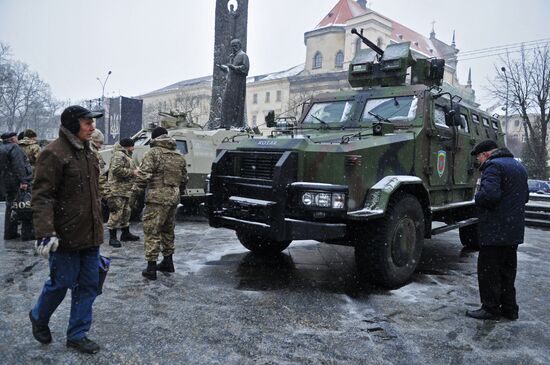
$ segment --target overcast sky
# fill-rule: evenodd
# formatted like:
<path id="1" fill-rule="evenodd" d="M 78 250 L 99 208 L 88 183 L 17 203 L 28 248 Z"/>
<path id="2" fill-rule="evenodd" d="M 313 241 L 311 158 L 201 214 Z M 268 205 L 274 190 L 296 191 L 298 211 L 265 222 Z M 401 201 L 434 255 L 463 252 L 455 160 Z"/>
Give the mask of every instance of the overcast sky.
<path id="1" fill-rule="evenodd" d="M 214 0 L 0 0 L 0 40 L 10 46 L 14 57 L 27 63 L 50 85 L 55 97 L 74 100 L 101 97 L 101 86 L 96 77 L 104 79 L 108 71 L 112 71 L 104 92 L 109 96 L 120 95 L 133 96 L 149 92 L 179 81 L 211 74 L 214 34 Z M 463 0 L 459 1 L 439 0 L 374 0 L 367 2 L 372 9 L 421 33 L 428 37 L 434 20 L 437 37 L 449 43 L 455 29 L 457 47 L 464 51 L 550 38 L 550 0 Z M 336 0 L 249 0 L 248 52 L 251 62 L 250 76 L 287 69 L 305 61 L 304 32 L 313 29 L 338 1 Z M 493 64 L 498 62 L 498 57 L 460 61 L 458 74 L 462 83 L 466 83 L 468 68 L 472 67 L 473 83 L 481 102 L 488 107 L 490 101 L 484 89 L 492 75 Z"/>

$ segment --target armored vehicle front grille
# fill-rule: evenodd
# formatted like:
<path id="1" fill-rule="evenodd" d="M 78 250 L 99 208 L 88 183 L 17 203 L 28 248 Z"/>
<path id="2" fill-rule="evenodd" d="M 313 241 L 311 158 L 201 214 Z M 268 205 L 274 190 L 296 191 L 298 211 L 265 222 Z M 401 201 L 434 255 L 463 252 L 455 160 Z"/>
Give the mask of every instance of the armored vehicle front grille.
<path id="1" fill-rule="evenodd" d="M 251 153 L 240 157 L 239 172 L 239 177 L 272 180 L 275 166 L 282 155 L 282 153 Z"/>

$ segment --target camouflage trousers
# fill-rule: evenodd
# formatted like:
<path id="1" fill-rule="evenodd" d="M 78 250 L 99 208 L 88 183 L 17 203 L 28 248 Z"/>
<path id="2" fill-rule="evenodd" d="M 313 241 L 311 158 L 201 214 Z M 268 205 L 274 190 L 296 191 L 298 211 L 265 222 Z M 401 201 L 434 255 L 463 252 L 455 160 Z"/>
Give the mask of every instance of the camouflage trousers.
<path id="1" fill-rule="evenodd" d="M 172 255 L 174 252 L 174 241 L 175 217 L 177 205 L 170 206 L 164 205 L 147 203 L 143 213 L 143 222 L 145 259 L 148 261 L 156 261 L 161 251 L 163 256 Z"/>
<path id="2" fill-rule="evenodd" d="M 130 219 L 131 213 L 131 208 L 129 202 L 129 198 L 123 197 L 109 197 L 109 204 L 113 204 L 116 208 L 115 212 L 110 212 L 109 217 L 107 224 L 108 229 L 116 229 L 128 227 Z"/>

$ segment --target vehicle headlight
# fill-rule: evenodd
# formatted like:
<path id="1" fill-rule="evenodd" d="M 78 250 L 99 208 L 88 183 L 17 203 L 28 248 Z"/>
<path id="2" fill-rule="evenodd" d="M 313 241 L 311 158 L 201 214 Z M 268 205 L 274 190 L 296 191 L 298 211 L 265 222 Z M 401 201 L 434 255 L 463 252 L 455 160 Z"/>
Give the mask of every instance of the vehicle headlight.
<path id="1" fill-rule="evenodd" d="M 333 193 L 332 196 L 332 208 L 337 209 L 341 209 L 345 208 L 345 194 L 343 193 Z"/>
<path id="2" fill-rule="evenodd" d="M 327 193 L 317 193 L 315 197 L 315 205 L 322 207 L 330 207 L 331 205 L 331 195 Z"/>
<path id="3" fill-rule="evenodd" d="M 302 203 L 307 206 L 311 206 L 314 201 L 314 194 L 312 193 L 307 192 L 302 195 Z"/>
<path id="4" fill-rule="evenodd" d="M 304 206 L 326 208 L 341 209 L 345 209 L 346 193 L 335 192 L 331 193 L 326 192 L 301 192 L 301 201 Z"/>

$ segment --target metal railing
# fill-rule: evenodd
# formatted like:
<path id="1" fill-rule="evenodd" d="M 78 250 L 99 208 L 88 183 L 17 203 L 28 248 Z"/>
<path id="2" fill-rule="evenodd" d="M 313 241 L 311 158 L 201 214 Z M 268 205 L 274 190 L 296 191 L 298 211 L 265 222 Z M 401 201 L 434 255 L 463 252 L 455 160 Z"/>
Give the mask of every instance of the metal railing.
<path id="1" fill-rule="evenodd" d="M 550 194 L 541 194 L 531 193 L 529 201 L 526 205 L 526 214 L 525 221 L 527 226 L 534 227 L 546 228 L 550 229 Z"/>

